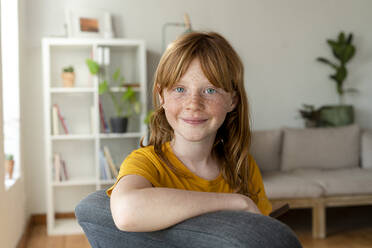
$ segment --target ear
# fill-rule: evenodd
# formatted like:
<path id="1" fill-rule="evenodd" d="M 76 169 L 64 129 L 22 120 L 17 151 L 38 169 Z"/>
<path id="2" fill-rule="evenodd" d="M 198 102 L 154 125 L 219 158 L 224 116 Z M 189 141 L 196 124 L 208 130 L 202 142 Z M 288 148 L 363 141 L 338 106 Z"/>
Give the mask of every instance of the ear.
<path id="1" fill-rule="evenodd" d="M 233 92 L 231 97 L 232 97 L 231 105 L 229 107 L 229 111 L 227 112 L 230 112 L 234 110 L 237 104 L 239 99 L 235 91 Z"/>
<path id="2" fill-rule="evenodd" d="M 160 104 L 161 105 L 165 104 L 164 103 L 164 100 L 162 94 L 159 92 L 161 92 L 160 87 L 159 85 L 156 85 L 156 89 Z"/>

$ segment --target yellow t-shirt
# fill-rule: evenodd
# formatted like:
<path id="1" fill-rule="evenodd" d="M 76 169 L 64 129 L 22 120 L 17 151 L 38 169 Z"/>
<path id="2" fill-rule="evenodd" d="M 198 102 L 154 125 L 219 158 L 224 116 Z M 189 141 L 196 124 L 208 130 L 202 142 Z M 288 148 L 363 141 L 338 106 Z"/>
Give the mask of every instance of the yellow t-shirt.
<path id="1" fill-rule="evenodd" d="M 133 174 L 142 176 L 148 180 L 155 187 L 163 187 L 197 191 L 208 192 L 233 193 L 233 191 L 220 173 L 218 177 L 212 180 L 209 180 L 199 177 L 190 171 L 173 153 L 168 141 L 163 148 L 165 154 L 173 166 L 192 178 L 186 178 L 177 176 L 158 156 L 155 152 L 153 146 L 149 146 L 135 150 L 126 158 L 122 164 L 115 184 L 106 191 L 107 195 L 110 196 L 113 189 L 121 178 L 126 175 Z M 264 187 L 260 171 L 255 161 L 250 154 L 250 170 L 252 182 L 253 192 L 259 192 L 257 199 L 253 199 L 260 210 L 264 215 L 268 215 L 272 210 L 272 206 L 265 193 Z"/>

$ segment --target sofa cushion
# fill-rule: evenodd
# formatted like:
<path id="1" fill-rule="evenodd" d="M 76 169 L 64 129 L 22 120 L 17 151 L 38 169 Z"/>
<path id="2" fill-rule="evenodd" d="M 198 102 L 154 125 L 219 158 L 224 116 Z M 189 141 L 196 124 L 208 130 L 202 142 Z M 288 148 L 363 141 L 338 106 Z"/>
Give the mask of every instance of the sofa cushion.
<path id="1" fill-rule="evenodd" d="M 262 173 L 263 180 L 266 194 L 269 199 L 288 198 L 294 198 L 319 197 L 323 195 L 323 188 L 317 183 L 310 180 L 305 179 L 305 181 L 302 176 L 295 175 L 289 172 L 272 171 Z"/>
<path id="2" fill-rule="evenodd" d="M 283 144 L 281 165 L 281 169 L 284 171 L 300 168 L 312 168 L 329 169 L 358 167 L 359 163 L 360 140 L 359 129 L 358 125 L 349 125 L 349 126 L 330 128 L 310 128 L 306 129 L 288 128 L 283 128 Z"/>
<path id="3" fill-rule="evenodd" d="M 362 132 L 361 143 L 361 164 L 362 168 L 368 168 L 372 169 L 372 130 L 365 130 Z"/>
<path id="4" fill-rule="evenodd" d="M 252 135 L 250 152 L 256 161 L 261 171 L 266 171 L 279 170 L 280 162 L 280 153 L 282 132 L 279 128 L 275 130 L 253 131 Z"/>
<path id="5" fill-rule="evenodd" d="M 304 180 L 313 182 L 319 184 L 323 188 L 325 196 L 349 195 L 372 194 L 372 169 L 350 168 L 346 168 L 342 169 L 333 170 L 315 169 L 298 169 L 293 171 L 292 175 L 296 175 Z"/>

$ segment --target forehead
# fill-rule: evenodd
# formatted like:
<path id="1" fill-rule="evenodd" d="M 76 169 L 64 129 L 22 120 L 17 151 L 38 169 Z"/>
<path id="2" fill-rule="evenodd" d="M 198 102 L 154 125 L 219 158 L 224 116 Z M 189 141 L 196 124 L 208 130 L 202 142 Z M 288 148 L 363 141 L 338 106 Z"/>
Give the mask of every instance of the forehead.
<path id="1" fill-rule="evenodd" d="M 210 83 L 208 79 L 205 75 L 201 67 L 200 62 L 198 58 L 194 58 L 190 63 L 187 69 L 180 79 L 179 82 L 183 82 L 187 83 L 196 81 L 199 82 L 203 82 Z"/>

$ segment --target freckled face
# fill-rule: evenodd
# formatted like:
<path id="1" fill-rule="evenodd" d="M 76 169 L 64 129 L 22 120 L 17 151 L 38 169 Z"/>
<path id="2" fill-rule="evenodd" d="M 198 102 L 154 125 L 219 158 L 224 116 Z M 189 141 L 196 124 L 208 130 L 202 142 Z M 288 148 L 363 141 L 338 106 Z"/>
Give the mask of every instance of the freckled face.
<path id="1" fill-rule="evenodd" d="M 233 110 L 236 104 L 236 97 L 220 88 L 216 87 L 208 81 L 202 70 L 198 59 L 194 59 L 190 64 L 187 70 L 180 80 L 172 88 L 163 90 L 163 96 L 159 98 L 163 106 L 167 119 L 170 125 L 174 130 L 175 138 L 195 142 L 199 142 L 208 139 L 214 139 L 218 129 L 224 121 L 227 113 Z"/>

